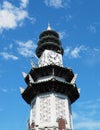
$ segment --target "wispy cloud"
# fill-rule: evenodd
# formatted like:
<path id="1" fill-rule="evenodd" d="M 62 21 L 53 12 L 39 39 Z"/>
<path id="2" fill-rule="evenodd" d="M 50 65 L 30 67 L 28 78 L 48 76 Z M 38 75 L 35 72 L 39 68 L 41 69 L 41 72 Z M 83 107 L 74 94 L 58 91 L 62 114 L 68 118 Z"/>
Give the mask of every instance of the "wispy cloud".
<path id="1" fill-rule="evenodd" d="M 77 114 L 74 110 L 73 114 L 74 124 L 74 129 L 76 130 L 80 129 L 91 130 L 100 129 L 100 117 L 99 119 L 100 115 L 100 111 L 99 113 L 100 107 L 100 100 L 96 99 L 98 100 L 91 101 L 79 102 L 81 103 L 77 104 Z"/>
<path id="2" fill-rule="evenodd" d="M 100 27 L 100 23 L 99 22 L 95 22 L 95 23 L 90 24 L 87 28 L 89 32 L 93 34 L 97 33 L 98 28 Z"/>
<path id="3" fill-rule="evenodd" d="M 19 54 L 21 54 L 23 56 L 27 57 L 31 57 L 36 54 L 34 54 L 34 48 L 35 50 L 36 46 L 33 42 L 34 41 L 30 40 L 26 42 L 17 41 L 17 43 L 19 47 L 17 49 Z"/>
<path id="4" fill-rule="evenodd" d="M 49 7 L 53 7 L 57 9 L 60 8 L 64 8 L 62 7 L 67 6 L 68 8 L 70 0 L 65 0 L 67 1 L 61 0 L 44 0 L 45 5 Z"/>
<path id="5" fill-rule="evenodd" d="M 87 49 L 85 46 L 81 45 L 79 46 L 78 46 L 74 48 L 70 47 L 66 47 L 66 49 L 64 51 L 66 56 L 68 56 L 70 58 L 80 58 L 81 56 L 81 52 L 88 50 Z"/>
<path id="6" fill-rule="evenodd" d="M 15 29 L 17 27 L 22 25 L 25 18 L 28 18 L 28 13 L 25 9 L 26 5 L 27 7 L 28 1 L 29 0 L 21 0 L 20 7 L 17 7 L 15 6 L 11 3 L 7 1 L 4 1 L 2 5 L 1 4 L 0 13 L 0 29 L 1 33 L 5 28 L 6 30 L 11 29 Z"/>
<path id="7" fill-rule="evenodd" d="M 9 44 L 9 45 L 4 47 L 3 49 L 4 51 L 11 50 L 13 48 L 13 44 Z"/>
<path id="8" fill-rule="evenodd" d="M 100 62 L 100 48 L 95 48 L 97 47 L 92 48 L 88 46 L 81 45 L 79 46 L 73 47 L 69 46 L 68 45 L 64 51 L 65 52 L 65 56 L 66 56 L 70 59 L 78 59 L 79 58 L 83 60 L 84 61 L 86 61 L 84 63 L 89 65 L 92 66 L 95 64 L 98 64 L 96 63 Z"/>
<path id="9" fill-rule="evenodd" d="M 21 6 L 22 8 L 26 8 L 29 2 L 29 0 L 21 0 Z"/>
<path id="10" fill-rule="evenodd" d="M 0 91 L 3 93 L 7 93 L 16 92 L 17 90 L 13 88 L 8 89 L 6 88 L 1 88 Z"/>
<path id="11" fill-rule="evenodd" d="M 67 22 L 71 21 L 73 17 L 72 16 L 71 14 L 65 16 Z"/>
<path id="12" fill-rule="evenodd" d="M 90 24 L 88 28 L 89 32 L 94 33 L 96 33 L 97 29 L 96 31 L 96 26 L 91 24 Z"/>
<path id="13" fill-rule="evenodd" d="M 0 54 L 3 58 L 7 60 L 10 59 L 14 60 L 18 60 L 18 57 L 14 55 L 10 54 L 6 52 L 0 52 Z"/>
<path id="14" fill-rule="evenodd" d="M 64 31 L 60 32 L 58 32 L 60 37 L 60 39 L 62 39 L 66 36 L 66 32 Z"/>

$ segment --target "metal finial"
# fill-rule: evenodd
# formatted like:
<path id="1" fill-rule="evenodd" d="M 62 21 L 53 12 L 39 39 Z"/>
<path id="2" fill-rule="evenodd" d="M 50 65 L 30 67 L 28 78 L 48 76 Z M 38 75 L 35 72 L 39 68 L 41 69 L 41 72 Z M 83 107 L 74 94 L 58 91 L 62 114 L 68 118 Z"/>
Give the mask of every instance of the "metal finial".
<path id="1" fill-rule="evenodd" d="M 49 23 L 48 22 L 48 26 L 47 30 L 51 30 L 51 27 Z"/>

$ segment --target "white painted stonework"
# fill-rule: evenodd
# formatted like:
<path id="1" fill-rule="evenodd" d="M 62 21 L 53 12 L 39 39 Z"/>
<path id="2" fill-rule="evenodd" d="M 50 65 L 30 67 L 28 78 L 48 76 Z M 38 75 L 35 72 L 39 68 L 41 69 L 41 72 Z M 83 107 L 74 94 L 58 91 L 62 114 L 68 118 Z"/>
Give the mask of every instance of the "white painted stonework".
<path id="1" fill-rule="evenodd" d="M 31 104 L 30 119 L 30 125 L 31 125 L 33 121 L 38 127 L 38 129 L 47 127 L 48 128 L 57 128 L 58 126 L 57 119 L 61 118 L 61 117 L 66 120 L 66 128 L 70 129 L 72 130 L 71 125 L 72 127 L 71 111 L 70 105 L 70 101 L 69 101 L 68 97 L 65 96 L 60 94 L 52 93 L 44 93 L 46 94 L 42 94 L 36 97 L 37 98 L 33 100 Z"/>
<path id="2" fill-rule="evenodd" d="M 58 53 L 54 52 L 56 51 L 49 50 L 45 50 L 41 56 L 39 60 L 38 65 L 40 67 L 48 65 L 53 64 L 60 66 L 63 66 L 62 59 L 62 55 Z"/>
<path id="3" fill-rule="evenodd" d="M 72 121 L 71 106 L 70 101 L 67 96 L 62 95 L 62 94 L 50 92 L 51 93 L 45 93 L 37 95 L 37 97 L 33 99 L 33 101 L 31 103 L 30 117 L 29 122 L 30 127 L 33 124 L 31 123 L 35 124 L 35 127 L 31 129 L 31 128 L 28 130 L 58 130 L 58 122 L 57 122 L 59 118 L 61 118 L 65 119 L 66 123 L 66 129 L 70 130 L 74 129 L 72 127 Z M 61 54 L 54 52 L 56 51 L 48 50 L 44 50 L 44 51 L 39 59 L 38 66 L 39 67 L 41 67 L 53 64 L 53 65 L 57 65 L 63 67 L 62 56 Z M 59 81 L 64 82 L 66 82 L 65 79 L 60 77 L 56 76 L 52 73 L 51 75 L 45 76 L 38 78 L 36 82 L 39 83 L 50 80 L 53 78 L 54 78 Z M 31 78 L 30 76 L 30 81 L 32 82 Z"/>

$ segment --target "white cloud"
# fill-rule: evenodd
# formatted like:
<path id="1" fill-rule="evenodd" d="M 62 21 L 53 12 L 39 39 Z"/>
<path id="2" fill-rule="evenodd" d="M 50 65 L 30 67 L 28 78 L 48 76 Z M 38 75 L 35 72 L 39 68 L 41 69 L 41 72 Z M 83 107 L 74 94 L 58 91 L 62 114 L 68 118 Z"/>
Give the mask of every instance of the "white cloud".
<path id="1" fill-rule="evenodd" d="M 79 53 L 84 50 L 85 50 L 85 47 L 83 46 L 78 46 L 80 47 L 75 47 L 71 52 L 71 56 L 74 58 L 79 58 L 80 57 Z"/>
<path id="2" fill-rule="evenodd" d="M 82 45 L 79 46 L 72 49 L 71 47 L 66 47 L 65 51 L 64 49 L 65 55 L 66 55 L 70 58 L 77 58 L 81 57 L 80 53 L 83 51 L 86 51 L 86 47 Z"/>
<path id="3" fill-rule="evenodd" d="M 70 59 L 76 59 L 81 58 L 85 64 L 89 65 L 90 66 L 94 66 L 94 65 L 99 63 L 100 61 L 100 48 L 95 48 L 97 47 L 92 48 L 88 46 L 81 45 L 79 46 L 74 47 L 74 48 L 69 46 L 65 48 L 64 53 L 65 51 L 65 56 L 66 56 Z"/>
<path id="4" fill-rule="evenodd" d="M 100 22 L 93 22 L 95 23 L 91 23 L 87 28 L 89 32 L 93 34 L 97 33 L 98 29 L 99 31 L 100 26 Z"/>
<path id="5" fill-rule="evenodd" d="M 17 43 L 19 46 L 17 49 L 19 53 L 20 54 L 26 57 L 32 57 L 34 54 L 34 50 L 36 47 L 36 46 L 33 42 L 32 40 L 28 40 L 30 41 L 24 42 L 17 41 Z"/>
<path id="6" fill-rule="evenodd" d="M 10 59 L 14 60 L 18 60 L 18 57 L 13 55 L 6 52 L 0 52 L 0 54 L 3 58 L 7 60 Z"/>
<path id="7" fill-rule="evenodd" d="M 71 2 L 68 0 L 65 2 L 62 0 L 44 0 L 45 5 L 47 6 L 57 8 L 55 9 L 61 8 L 65 6 L 66 6 L 70 5 L 67 3 Z"/>
<path id="8" fill-rule="evenodd" d="M 15 6 L 11 3 L 7 1 L 4 1 L 3 4 L 0 9 L 0 30 L 2 33 L 3 29 L 14 29 L 19 26 L 22 25 L 24 19 L 28 17 L 28 12 L 22 7 L 26 7 L 28 2 L 28 0 L 22 0 L 21 2 L 21 6 L 19 8 Z"/>
<path id="9" fill-rule="evenodd" d="M 96 26 L 91 24 L 90 24 L 88 28 L 89 32 L 94 33 L 96 33 L 97 29 L 96 31 Z"/>
<path id="10" fill-rule="evenodd" d="M 66 34 L 63 30 L 62 32 L 58 32 L 61 40 L 62 39 L 65 37 Z"/>
<path id="11" fill-rule="evenodd" d="M 3 50 L 6 51 L 13 48 L 13 44 L 9 44 L 8 48 L 6 45 Z"/>
<path id="12" fill-rule="evenodd" d="M 21 6 L 22 8 L 26 8 L 29 1 L 30 0 L 21 0 Z"/>
<path id="13" fill-rule="evenodd" d="M 34 24 L 36 20 L 36 18 L 34 17 L 29 17 L 28 15 L 28 18 L 32 24 Z"/>

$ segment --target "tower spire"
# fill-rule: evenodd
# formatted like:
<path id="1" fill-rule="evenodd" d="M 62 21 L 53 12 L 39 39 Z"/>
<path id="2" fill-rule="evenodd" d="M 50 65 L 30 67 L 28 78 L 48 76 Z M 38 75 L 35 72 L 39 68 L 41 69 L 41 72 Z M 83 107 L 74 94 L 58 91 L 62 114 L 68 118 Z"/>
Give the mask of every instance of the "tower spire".
<path id="1" fill-rule="evenodd" d="M 48 25 L 47 30 L 44 31 L 40 34 L 38 43 L 38 47 L 36 49 L 36 54 L 38 58 L 40 58 L 42 54 L 45 50 L 51 50 L 56 52 L 62 55 L 63 55 L 64 50 L 63 50 L 59 36 L 59 35 L 56 31 L 52 30 L 50 25 L 48 22 Z"/>
<path id="2" fill-rule="evenodd" d="M 49 22 L 48 25 L 47 30 L 52 30 Z"/>

